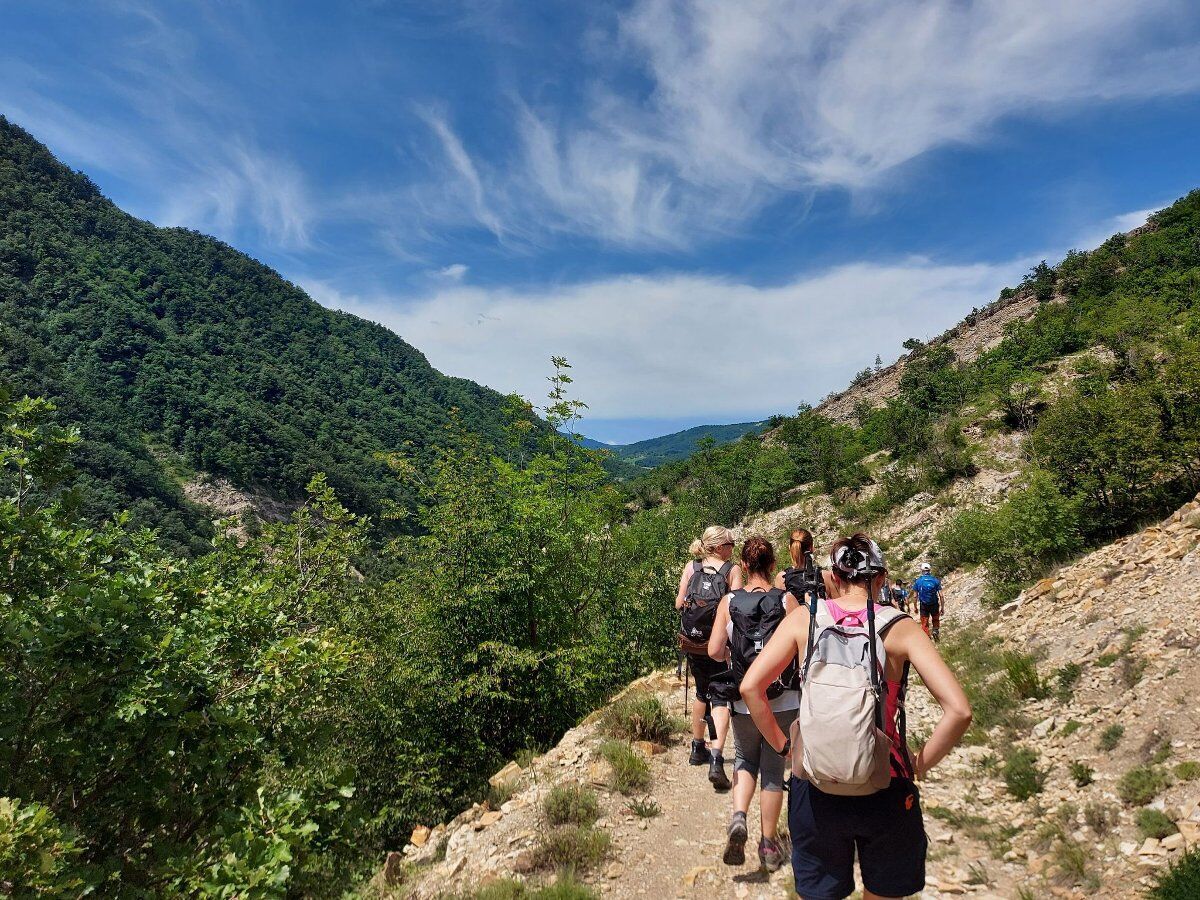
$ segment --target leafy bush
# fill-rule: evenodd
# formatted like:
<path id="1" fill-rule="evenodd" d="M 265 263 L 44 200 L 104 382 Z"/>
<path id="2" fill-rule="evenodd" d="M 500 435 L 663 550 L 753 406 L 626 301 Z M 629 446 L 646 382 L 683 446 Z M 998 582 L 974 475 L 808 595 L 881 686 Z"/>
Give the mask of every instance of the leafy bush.
<path id="1" fill-rule="evenodd" d="M 1013 749 L 1006 755 L 1002 773 L 1007 789 L 1012 796 L 1019 800 L 1025 800 L 1041 792 L 1044 787 L 1046 774 L 1036 766 L 1038 755 L 1032 749 L 1018 747 Z"/>
<path id="2" fill-rule="evenodd" d="M 1190 850 L 1167 870 L 1158 874 L 1154 885 L 1148 895 L 1153 900 L 1193 900 L 1200 895 L 1200 852 Z"/>
<path id="3" fill-rule="evenodd" d="M 37 803 L 24 803 L 18 799 L 0 797 L 0 890 L 22 897 L 48 896 L 53 897 L 79 896 L 89 887 L 76 865 L 81 850 L 47 807 Z"/>
<path id="4" fill-rule="evenodd" d="M 1162 839 L 1178 831 L 1175 824 L 1164 812 L 1148 807 L 1138 810 L 1135 821 L 1138 828 L 1143 838 L 1149 838 Z"/>
<path id="5" fill-rule="evenodd" d="M 1068 737 L 1076 732 L 1081 728 L 1083 723 L 1078 720 L 1070 719 L 1064 726 L 1061 733 L 1062 738 Z"/>
<path id="6" fill-rule="evenodd" d="M 1077 787 L 1084 787 L 1094 782 L 1094 769 L 1079 761 L 1072 761 L 1069 765 L 1069 772 L 1073 781 Z"/>
<path id="7" fill-rule="evenodd" d="M 1181 781 L 1191 781 L 1200 778 L 1200 762 L 1194 761 L 1184 761 L 1176 765 L 1174 771 L 1175 777 Z"/>
<path id="8" fill-rule="evenodd" d="M 557 785 L 549 792 L 543 803 L 543 810 L 548 821 L 553 825 L 573 824 L 578 825 L 592 825 L 599 816 L 599 804 L 593 791 L 586 787 L 574 785 Z"/>
<path id="9" fill-rule="evenodd" d="M 1140 765 L 1132 768 L 1125 773 L 1118 782 L 1117 791 L 1122 800 L 1131 805 L 1144 805 L 1152 800 L 1167 787 L 1168 780 L 1166 774 L 1160 767 L 1152 765 Z"/>
<path id="10" fill-rule="evenodd" d="M 1026 582 L 1042 574 L 1052 565 L 1070 558 L 1083 546 L 1079 522 L 1079 503 L 1060 492 L 1051 474 L 1035 470 L 1027 475 L 1025 486 L 1012 492 L 1004 503 L 994 509 L 970 507 L 956 514 L 937 534 L 938 559 L 946 569 L 966 565 L 985 564 L 994 583 L 996 599 L 1012 593 L 1010 586 Z"/>
<path id="11" fill-rule="evenodd" d="M 1111 751 L 1119 744 L 1124 734 L 1125 730 L 1123 724 L 1115 723 L 1107 726 L 1098 738 L 1098 748 L 1104 751 Z"/>
<path id="12" fill-rule="evenodd" d="M 1075 686 L 1082 674 L 1082 665 L 1070 661 L 1055 672 L 1056 692 L 1061 702 L 1068 702 Z"/>
<path id="13" fill-rule="evenodd" d="M 645 740 L 661 744 L 667 743 L 675 729 L 675 723 L 661 699 L 650 693 L 636 693 L 621 697 L 604 711 L 601 721 L 601 728 L 610 736 L 633 741 Z"/>
<path id="14" fill-rule="evenodd" d="M 552 829 L 543 835 L 534 852 L 535 864 L 540 868 L 550 868 L 562 870 L 584 871 L 598 864 L 607 853 L 610 845 L 610 838 L 608 834 L 588 826 L 578 825 L 563 825 Z"/>
<path id="15" fill-rule="evenodd" d="M 602 742 L 598 749 L 599 755 L 610 763 L 613 769 L 614 787 L 623 794 L 628 795 L 647 788 L 650 783 L 650 772 L 647 760 L 628 743 L 618 740 L 610 739 Z"/>
<path id="16" fill-rule="evenodd" d="M 1014 651 L 1006 651 L 1003 656 L 1005 673 L 1017 694 L 1021 699 L 1042 699 L 1049 695 L 1049 686 L 1038 674 L 1036 663 L 1032 656 Z"/>

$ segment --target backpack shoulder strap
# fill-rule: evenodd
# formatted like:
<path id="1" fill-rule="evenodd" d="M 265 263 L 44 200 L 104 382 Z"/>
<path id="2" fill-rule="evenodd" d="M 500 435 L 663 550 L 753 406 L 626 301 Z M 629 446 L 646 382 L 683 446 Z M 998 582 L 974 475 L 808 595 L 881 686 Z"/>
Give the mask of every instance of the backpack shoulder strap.
<path id="1" fill-rule="evenodd" d="M 727 580 L 732 570 L 734 564 L 730 561 L 726 561 L 718 570 L 720 575 Z"/>
<path id="2" fill-rule="evenodd" d="M 888 629 L 901 619 L 907 619 L 912 617 L 907 614 L 893 607 L 884 607 L 875 612 L 876 628 L 876 634 L 881 640 Z"/>

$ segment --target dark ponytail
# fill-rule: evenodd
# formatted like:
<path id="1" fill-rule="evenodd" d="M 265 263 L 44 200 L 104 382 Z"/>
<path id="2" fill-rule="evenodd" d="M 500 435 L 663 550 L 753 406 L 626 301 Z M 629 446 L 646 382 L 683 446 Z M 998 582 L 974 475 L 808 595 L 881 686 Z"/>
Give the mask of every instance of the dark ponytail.
<path id="1" fill-rule="evenodd" d="M 776 557 L 774 548 L 770 541 L 763 537 L 755 535 L 746 539 L 741 550 L 741 561 L 746 568 L 748 574 L 755 574 L 767 580 L 771 579 L 774 569 Z"/>

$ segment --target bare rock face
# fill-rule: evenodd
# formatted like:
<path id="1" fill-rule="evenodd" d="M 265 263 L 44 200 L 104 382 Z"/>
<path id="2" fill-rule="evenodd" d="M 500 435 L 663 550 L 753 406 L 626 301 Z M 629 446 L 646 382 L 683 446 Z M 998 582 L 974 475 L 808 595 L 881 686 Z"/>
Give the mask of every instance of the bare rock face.
<path id="1" fill-rule="evenodd" d="M 296 505 L 239 489 L 225 478 L 201 473 L 183 483 L 184 496 L 190 501 L 211 510 L 217 519 L 232 519 L 235 523 L 231 530 L 234 535 L 244 539 L 247 533 L 246 529 L 252 521 L 279 522 L 287 520 L 296 509 Z"/>

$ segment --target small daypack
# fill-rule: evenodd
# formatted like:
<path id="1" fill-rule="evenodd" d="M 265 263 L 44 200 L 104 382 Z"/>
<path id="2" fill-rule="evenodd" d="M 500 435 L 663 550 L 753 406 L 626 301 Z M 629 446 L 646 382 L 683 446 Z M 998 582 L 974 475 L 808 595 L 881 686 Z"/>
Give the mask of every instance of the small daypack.
<path id="1" fill-rule="evenodd" d="M 907 748 L 894 748 L 884 729 L 886 656 L 883 637 L 894 623 L 909 616 L 897 609 L 885 607 L 877 611 L 869 604 L 866 625 L 852 625 L 835 621 L 825 600 L 820 600 L 810 623 L 807 654 L 801 676 L 801 698 L 798 716 L 792 727 L 793 771 L 827 794 L 864 796 L 889 787 L 891 777 L 891 758 L 893 749 L 901 759 L 907 758 Z"/>
<path id="2" fill-rule="evenodd" d="M 681 615 L 679 639 L 681 649 L 688 653 L 707 654 L 707 644 L 712 630 L 719 601 L 728 593 L 728 577 L 734 564 L 726 562 L 717 570 L 698 561 L 693 564 L 693 573 L 689 582 Z"/>
<path id="3" fill-rule="evenodd" d="M 730 652 L 730 664 L 734 683 L 739 686 L 746 672 L 770 639 L 787 613 L 783 602 L 784 591 L 773 588 L 765 591 L 737 590 L 730 596 L 729 609 L 732 632 L 729 642 Z M 794 658 L 779 677 L 767 690 L 767 699 L 774 699 L 787 690 L 797 688 L 798 665 Z"/>

